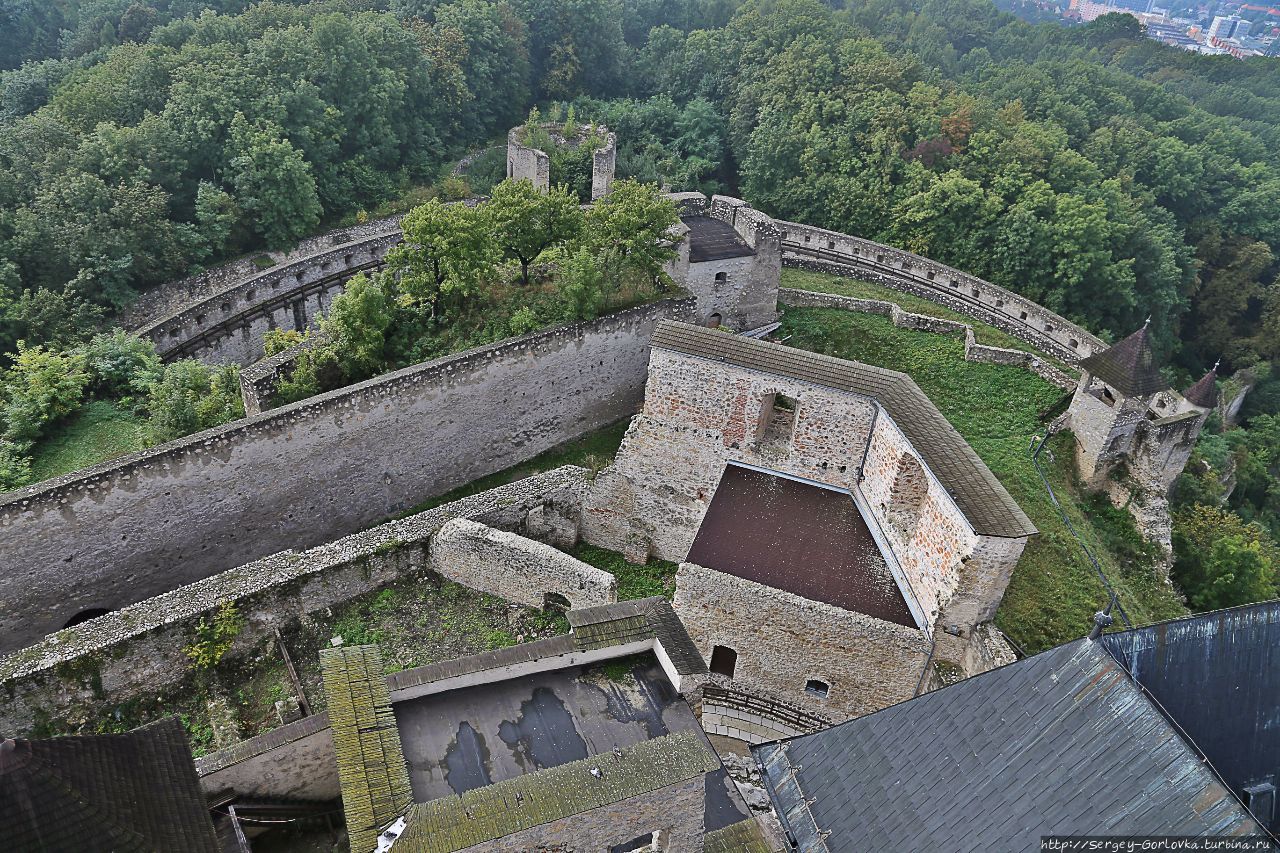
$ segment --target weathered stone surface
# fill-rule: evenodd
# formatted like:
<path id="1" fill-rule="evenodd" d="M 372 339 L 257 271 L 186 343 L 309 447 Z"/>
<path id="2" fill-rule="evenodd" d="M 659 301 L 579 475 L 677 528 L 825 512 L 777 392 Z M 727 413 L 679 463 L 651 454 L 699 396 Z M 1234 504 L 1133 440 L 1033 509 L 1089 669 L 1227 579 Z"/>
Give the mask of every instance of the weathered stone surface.
<path id="1" fill-rule="evenodd" d="M 528 180 L 538 189 L 544 192 L 548 191 L 550 184 L 550 159 L 548 153 L 524 144 L 524 125 L 509 130 L 507 146 L 507 177 L 514 180 Z M 603 126 L 597 126 L 596 130 L 604 135 L 604 144 L 599 148 L 593 150 L 591 200 L 595 201 L 611 192 L 616 162 L 616 135 Z M 565 137 L 563 125 L 547 124 L 542 126 L 558 146 L 575 146 L 582 143 L 590 131 L 590 125 L 581 125 L 573 137 Z"/>
<path id="2" fill-rule="evenodd" d="M 445 524 L 431 540 L 429 563 L 432 570 L 462 585 L 534 608 L 543 608 L 549 604 L 549 595 L 563 597 L 574 609 L 617 602 L 617 580 L 613 575 L 582 562 L 548 545 L 460 517 Z"/>
<path id="3" fill-rule="evenodd" d="M 679 567 L 674 607 L 699 650 L 710 660 L 714 646 L 725 646 L 738 652 L 732 684 L 777 697 L 787 704 L 835 721 L 865 714 L 912 697 L 919 684 L 931 646 L 925 632 L 848 611 L 686 562 Z M 813 678 L 831 686 L 826 698 L 806 691 L 806 683 Z"/>
<path id="4" fill-rule="evenodd" d="M 662 301 L 428 362 L 0 496 L 0 602 L 0 651 L 16 649 L 62 627 L 75 614 L 93 608 L 115 609 L 283 549 L 309 547 L 361 529 L 430 497 L 523 461 L 635 412 L 641 400 L 652 330 L 659 318 L 689 316 L 692 299 Z"/>
<path id="5" fill-rule="evenodd" d="M 349 600 L 402 577 L 427 568 L 428 541 L 437 530 L 455 518 L 476 518 L 495 525 L 517 526 L 527 510 L 551 499 L 561 505 L 575 500 L 586 471 L 569 466 L 487 491 L 302 552 L 286 551 L 204 579 L 49 636 L 33 646 L 0 658 L 0 685 L 7 699 L 0 707 L 0 731 L 19 734 L 29 731 L 39 715 L 93 717 L 134 698 L 152 696 L 182 683 L 189 674 L 190 661 L 183 650 L 192 640 L 197 622 L 211 618 L 224 603 L 234 603 L 244 623 L 227 654 L 232 658 L 251 654 L 265 640 L 300 617 Z"/>

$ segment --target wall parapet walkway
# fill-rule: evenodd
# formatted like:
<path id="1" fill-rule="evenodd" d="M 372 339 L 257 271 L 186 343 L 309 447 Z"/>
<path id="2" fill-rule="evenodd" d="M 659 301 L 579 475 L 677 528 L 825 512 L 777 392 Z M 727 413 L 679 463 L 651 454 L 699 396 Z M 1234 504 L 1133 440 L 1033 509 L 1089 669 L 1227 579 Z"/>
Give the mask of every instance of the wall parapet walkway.
<path id="1" fill-rule="evenodd" d="M 777 221 L 783 232 L 784 263 L 791 266 L 849 276 L 854 275 L 924 298 L 1000 329 L 1050 355 L 1072 364 L 1092 354 L 1106 349 L 1109 345 L 1085 329 L 1021 295 L 954 268 L 906 251 L 842 233 L 793 222 Z"/>

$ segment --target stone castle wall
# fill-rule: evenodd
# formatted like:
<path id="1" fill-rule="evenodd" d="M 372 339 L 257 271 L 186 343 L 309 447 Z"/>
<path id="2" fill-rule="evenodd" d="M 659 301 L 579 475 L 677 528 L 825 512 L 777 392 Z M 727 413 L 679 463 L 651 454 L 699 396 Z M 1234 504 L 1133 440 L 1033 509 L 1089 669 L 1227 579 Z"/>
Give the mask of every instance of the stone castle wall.
<path id="1" fill-rule="evenodd" d="M 779 292 L 779 300 L 784 306 L 828 308 L 881 315 L 889 318 L 896 327 L 942 334 L 962 333 L 965 337 L 964 357 L 966 361 L 1021 367 L 1037 375 L 1065 391 L 1074 390 L 1078 380 L 1048 361 L 1030 352 L 981 344 L 977 342 L 972 325 L 965 323 L 912 313 L 891 302 L 857 298 L 811 291 L 782 288 Z"/>
<path id="2" fill-rule="evenodd" d="M 996 327 L 1048 354 L 1072 364 L 1089 355 L 1107 348 L 1107 344 L 1087 330 L 1028 299 L 1004 288 L 940 263 L 899 249 L 841 233 L 793 222 L 777 221 L 782 233 L 784 260 L 788 265 L 861 278 L 919 296 Z"/>
<path id="3" fill-rule="evenodd" d="M 136 334 L 154 341 L 158 353 L 167 360 L 193 356 L 208 363 L 234 363 L 246 366 L 263 356 L 263 339 L 270 329 L 303 330 L 312 327 L 352 276 L 359 272 L 380 269 L 388 251 L 402 239 L 397 220 L 383 233 L 330 247 L 259 274 L 246 277 L 211 294 L 199 288 L 192 298 L 175 308 L 159 312 L 149 321 L 135 329 Z"/>
<path id="4" fill-rule="evenodd" d="M 524 125 L 510 129 L 507 139 L 507 177 L 513 180 L 529 180 L 539 191 L 546 192 L 550 189 L 550 157 L 546 152 L 524 144 Z M 611 192 L 616 163 L 616 135 L 601 125 L 598 130 L 604 134 L 605 142 L 603 146 L 593 150 L 591 200 L 595 201 Z M 542 126 L 558 146 L 577 146 L 587 137 L 590 125 L 580 125 L 578 134 L 572 138 L 565 137 L 562 125 L 548 123 Z"/>
<path id="5" fill-rule="evenodd" d="M 210 618 L 226 603 L 234 603 L 244 623 L 228 654 L 231 659 L 256 654 L 277 628 L 286 628 L 302 616 L 329 608 L 428 568 L 431 536 L 454 519 L 475 519 L 507 527 L 519 527 L 529 510 L 551 503 L 576 503 L 586 471 L 566 467 L 494 489 L 304 551 L 285 551 L 181 587 L 46 637 L 35 645 L 0 658 L 0 687 L 7 698 L 0 706 L 0 732 L 25 733 L 41 718 L 92 720 L 129 701 L 156 697 L 183 684 L 190 675 L 190 662 L 184 650 L 194 639 L 196 623 Z"/>
<path id="6" fill-rule="evenodd" d="M 613 575 L 578 560 L 546 544 L 464 518 L 459 518 L 446 524 L 436 533 L 431 542 L 429 565 L 434 572 L 463 585 L 532 608 L 541 609 L 548 605 L 548 594 L 563 597 L 573 609 L 617 602 L 617 580 Z"/>
<path id="7" fill-rule="evenodd" d="M 721 572 L 686 563 L 679 567 L 673 606 L 702 655 L 710 661 L 714 645 L 725 646 L 737 651 L 736 667 L 730 683 L 751 692 L 759 691 L 805 711 L 836 722 L 875 711 L 914 696 L 931 650 L 926 632 L 845 610 Z M 826 698 L 806 691 L 806 683 L 813 678 L 830 686 Z"/>
<path id="8" fill-rule="evenodd" d="M 472 350 L 409 368 L 22 489 L 0 497 L 0 564 L 10 569 L 0 580 L 0 652 L 19 648 L 61 628 L 73 615 L 92 608 L 116 609 L 284 549 L 310 547 L 374 524 L 427 498 L 518 463 L 635 412 L 642 399 L 652 330 L 658 319 L 689 317 L 693 301 L 669 300 Z"/>

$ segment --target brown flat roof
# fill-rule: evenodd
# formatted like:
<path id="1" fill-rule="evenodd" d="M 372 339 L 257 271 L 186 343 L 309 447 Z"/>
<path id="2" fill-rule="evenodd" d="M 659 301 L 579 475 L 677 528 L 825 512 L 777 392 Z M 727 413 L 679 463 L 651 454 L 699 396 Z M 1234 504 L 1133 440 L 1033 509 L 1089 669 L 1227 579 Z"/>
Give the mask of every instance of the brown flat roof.
<path id="1" fill-rule="evenodd" d="M 978 534 L 1012 538 L 1031 536 L 1039 531 L 968 444 L 910 377 L 903 373 L 664 319 L 657 324 L 652 341 L 654 347 L 788 378 L 875 399 L 902 430 L 912 445 L 945 487 Z"/>
<path id="2" fill-rule="evenodd" d="M 914 628 L 918 627 L 904 596 L 849 493 L 730 464 L 725 470 L 687 558 L 689 562 L 851 611 Z"/>
<path id="3" fill-rule="evenodd" d="M 689 229 L 690 261 L 694 263 L 755 255 L 755 251 L 748 245 L 731 225 L 721 220 L 705 215 L 681 216 L 681 220 Z"/>

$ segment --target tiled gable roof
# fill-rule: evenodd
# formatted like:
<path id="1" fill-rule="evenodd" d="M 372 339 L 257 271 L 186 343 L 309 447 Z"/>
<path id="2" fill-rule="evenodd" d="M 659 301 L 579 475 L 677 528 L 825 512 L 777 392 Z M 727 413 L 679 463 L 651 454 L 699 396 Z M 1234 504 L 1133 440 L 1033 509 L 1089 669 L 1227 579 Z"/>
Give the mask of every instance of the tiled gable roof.
<path id="1" fill-rule="evenodd" d="M 126 851 L 214 853 L 219 849 L 182 724 L 174 716 L 126 733 L 33 740 L 7 740 L 0 743 L 0 849 L 27 853 L 101 853 Z"/>
<path id="2" fill-rule="evenodd" d="M 654 347 L 766 373 L 778 375 L 878 400 L 942 483 L 978 534 L 1016 538 L 1037 534 L 1034 525 L 974 451 L 907 374 L 682 323 L 665 320 L 657 324 L 652 341 Z"/>

